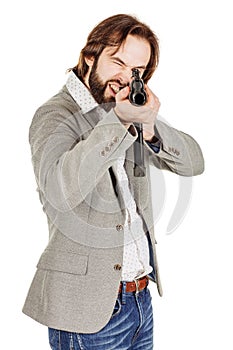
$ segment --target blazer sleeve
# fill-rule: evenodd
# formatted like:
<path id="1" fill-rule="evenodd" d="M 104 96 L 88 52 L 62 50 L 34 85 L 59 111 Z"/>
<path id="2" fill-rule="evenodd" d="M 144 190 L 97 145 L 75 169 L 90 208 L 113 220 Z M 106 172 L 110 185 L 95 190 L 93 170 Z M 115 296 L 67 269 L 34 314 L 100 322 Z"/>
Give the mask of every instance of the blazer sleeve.
<path id="1" fill-rule="evenodd" d="M 145 141 L 145 145 L 149 151 L 149 157 L 150 165 L 154 165 L 160 169 L 164 169 L 173 172 L 182 176 L 193 176 L 201 174 L 204 170 L 204 160 L 202 152 L 200 147 L 196 141 L 189 135 L 181 131 L 175 129 L 169 126 L 165 123 L 161 121 L 157 120 L 155 126 L 155 137 L 160 140 L 160 149 L 158 153 L 155 153 Z"/>
<path id="2" fill-rule="evenodd" d="M 35 115 L 30 128 L 29 139 L 32 152 L 32 161 L 39 190 L 43 198 L 51 204 L 56 209 L 64 212 L 72 209 L 84 201 L 86 197 L 96 186 L 99 180 L 103 175 L 113 164 L 117 158 L 124 155 L 126 151 L 136 139 L 136 132 L 129 133 L 112 110 L 101 120 L 94 127 L 84 130 L 83 125 L 80 129 L 80 120 L 84 120 L 84 117 L 79 110 L 74 113 L 69 113 L 67 109 L 49 105 L 39 109 Z"/>

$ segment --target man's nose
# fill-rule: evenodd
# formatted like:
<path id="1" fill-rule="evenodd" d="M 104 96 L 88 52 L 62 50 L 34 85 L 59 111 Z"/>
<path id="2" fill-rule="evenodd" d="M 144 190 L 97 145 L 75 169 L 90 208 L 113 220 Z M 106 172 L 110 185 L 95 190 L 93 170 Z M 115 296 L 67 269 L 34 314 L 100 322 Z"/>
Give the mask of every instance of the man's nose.
<path id="1" fill-rule="evenodd" d="M 128 67 L 124 67 L 120 73 L 119 76 L 119 81 L 120 81 L 122 85 L 128 85 L 130 83 L 132 76 L 132 68 Z"/>

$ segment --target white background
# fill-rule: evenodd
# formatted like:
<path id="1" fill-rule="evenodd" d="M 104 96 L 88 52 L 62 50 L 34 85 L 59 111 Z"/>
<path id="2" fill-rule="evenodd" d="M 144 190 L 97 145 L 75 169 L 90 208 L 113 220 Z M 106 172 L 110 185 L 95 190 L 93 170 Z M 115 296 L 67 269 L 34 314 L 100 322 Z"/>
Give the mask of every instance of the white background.
<path id="1" fill-rule="evenodd" d="M 232 297 L 233 293 L 232 278 L 232 145 L 233 91 L 232 13 L 230 1 L 200 0 L 192 1 L 178 0 L 138 1 L 106 1 L 85 2 L 68 0 L 14 1 L 8 0 L 0 8 L 1 58 L 0 70 L 1 86 L 1 283 L 0 289 L 1 349 L 43 350 L 49 348 L 46 329 L 20 312 L 34 273 L 37 261 L 47 242 L 47 224 L 39 202 L 30 157 L 28 138 L 28 129 L 35 109 L 59 90 L 66 80 L 65 70 L 77 63 L 80 49 L 84 46 L 88 33 L 99 21 L 113 14 L 122 13 L 134 14 L 152 28 L 160 39 L 161 58 L 159 67 L 149 85 L 159 97 L 162 104 L 160 113 L 171 125 L 192 135 L 202 147 L 206 165 L 205 173 L 193 179 L 192 199 L 183 221 L 172 234 L 167 235 L 167 225 L 177 199 L 179 180 L 175 174 L 163 174 L 166 187 L 166 196 L 160 217 L 156 221 L 159 260 L 164 292 L 164 298 L 157 297 L 155 286 L 151 286 L 155 319 L 155 350 L 232 349 Z M 156 188 L 152 197 L 156 206 Z"/>

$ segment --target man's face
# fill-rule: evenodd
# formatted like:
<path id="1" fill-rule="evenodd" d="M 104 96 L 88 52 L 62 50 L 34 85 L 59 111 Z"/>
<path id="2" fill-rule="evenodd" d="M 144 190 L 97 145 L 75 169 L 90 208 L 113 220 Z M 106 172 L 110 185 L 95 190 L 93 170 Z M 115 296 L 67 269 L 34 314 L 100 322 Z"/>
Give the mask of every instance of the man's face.
<path id="1" fill-rule="evenodd" d="M 97 62 L 94 58 L 93 58 L 86 61 L 89 66 L 89 71 L 85 79 L 85 84 L 89 87 L 92 94 L 96 101 L 100 104 L 115 101 L 115 97 L 118 91 L 123 87 L 130 83 L 132 75 L 132 69 L 137 68 L 140 72 L 141 77 L 149 61 L 151 52 L 150 49 L 150 45 L 147 41 L 135 36 L 129 35 L 123 45 L 122 44 L 116 53 L 114 47 L 106 47 L 101 54 Z"/>

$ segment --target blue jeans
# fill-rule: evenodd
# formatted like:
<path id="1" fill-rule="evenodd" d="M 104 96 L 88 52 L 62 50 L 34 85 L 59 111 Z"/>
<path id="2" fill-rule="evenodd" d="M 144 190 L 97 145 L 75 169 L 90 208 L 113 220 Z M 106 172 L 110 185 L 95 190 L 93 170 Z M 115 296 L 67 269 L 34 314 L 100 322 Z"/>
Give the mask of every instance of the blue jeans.
<path id="1" fill-rule="evenodd" d="M 68 332 L 49 328 L 49 342 L 52 350 L 136 350 L 153 350 L 153 315 L 150 292 L 148 288 L 145 289 L 137 293 L 131 292 L 127 292 L 122 291 L 118 296 L 111 318 L 105 327 L 96 333 L 89 334 Z"/>

